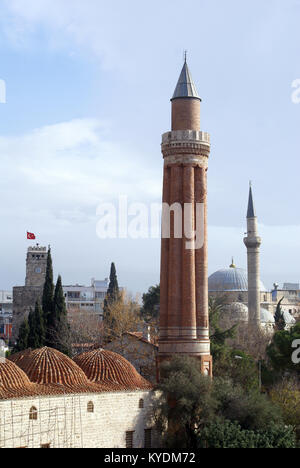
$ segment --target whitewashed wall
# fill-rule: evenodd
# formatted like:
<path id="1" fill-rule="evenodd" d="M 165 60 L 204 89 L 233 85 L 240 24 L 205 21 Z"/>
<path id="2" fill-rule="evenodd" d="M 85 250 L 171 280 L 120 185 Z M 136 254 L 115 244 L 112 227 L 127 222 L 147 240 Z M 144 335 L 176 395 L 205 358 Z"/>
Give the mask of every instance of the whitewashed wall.
<path id="1" fill-rule="evenodd" d="M 134 431 L 134 448 L 140 448 L 144 447 L 144 430 L 154 427 L 151 418 L 151 400 L 152 392 L 148 391 L 131 392 L 126 392 L 42 397 L 5 401 L 0 401 L 0 448 L 39 448 L 45 444 L 50 444 L 52 448 L 126 448 L 126 431 Z M 38 418 L 36 422 L 29 419 L 30 408 L 34 406 L 38 411 Z M 87 413 L 87 407 L 90 400 L 94 405 L 94 413 Z M 144 408 L 140 410 L 139 405 L 140 399 L 144 399 Z"/>

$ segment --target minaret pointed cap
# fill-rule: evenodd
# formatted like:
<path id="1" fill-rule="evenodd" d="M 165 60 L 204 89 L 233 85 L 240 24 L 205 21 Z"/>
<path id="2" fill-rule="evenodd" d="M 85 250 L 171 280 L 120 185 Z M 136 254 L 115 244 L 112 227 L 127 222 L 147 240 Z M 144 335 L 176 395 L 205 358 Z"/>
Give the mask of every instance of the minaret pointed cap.
<path id="1" fill-rule="evenodd" d="M 252 184 L 250 183 L 249 197 L 248 206 L 247 218 L 252 218 L 256 217 L 256 215 L 254 207 L 253 197 L 252 188 Z"/>
<path id="2" fill-rule="evenodd" d="M 190 72 L 187 63 L 186 58 L 185 56 L 185 60 L 184 65 L 179 78 L 172 100 L 176 99 L 185 98 L 190 98 L 199 99 L 201 102 L 201 99 L 198 93 Z"/>

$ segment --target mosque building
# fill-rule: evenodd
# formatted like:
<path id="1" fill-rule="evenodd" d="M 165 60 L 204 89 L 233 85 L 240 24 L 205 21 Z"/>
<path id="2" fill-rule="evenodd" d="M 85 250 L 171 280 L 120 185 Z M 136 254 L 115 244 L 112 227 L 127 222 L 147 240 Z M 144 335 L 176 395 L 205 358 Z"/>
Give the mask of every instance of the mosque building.
<path id="1" fill-rule="evenodd" d="M 225 304 L 224 313 L 230 323 L 235 323 L 239 322 L 250 323 L 263 329 L 273 332 L 275 323 L 274 316 L 279 298 L 279 294 L 274 294 L 274 291 L 268 291 L 260 278 L 260 246 L 262 241 L 258 234 L 257 219 L 254 207 L 252 187 L 250 186 L 247 216 L 247 237 L 245 237 L 244 242 L 247 249 L 247 259 L 248 271 L 237 267 L 233 259 L 229 268 L 224 268 L 213 273 L 208 280 L 209 297 L 223 297 Z M 295 302 L 291 301 L 287 294 L 283 294 L 284 300 L 282 307 L 287 328 L 291 327 L 295 322 L 293 315 L 297 315 L 299 306 L 295 308 Z"/>

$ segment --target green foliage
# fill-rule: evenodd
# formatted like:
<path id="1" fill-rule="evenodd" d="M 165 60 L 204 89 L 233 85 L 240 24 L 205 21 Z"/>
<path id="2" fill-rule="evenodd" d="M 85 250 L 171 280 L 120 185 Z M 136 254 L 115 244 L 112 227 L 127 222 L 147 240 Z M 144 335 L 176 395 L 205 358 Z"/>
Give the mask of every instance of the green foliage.
<path id="1" fill-rule="evenodd" d="M 292 428 L 281 425 L 272 424 L 265 430 L 251 431 L 253 430 L 243 430 L 238 423 L 226 420 L 208 424 L 202 431 L 198 433 L 198 448 L 296 448 L 295 434 L 293 433 Z"/>
<path id="2" fill-rule="evenodd" d="M 211 379 L 202 375 L 200 371 L 200 362 L 194 358 L 176 356 L 171 361 L 163 363 L 161 371 L 161 380 L 158 386 L 159 394 L 160 395 L 157 403 L 156 414 L 159 426 L 161 431 L 168 423 L 168 430 L 165 434 L 164 443 L 166 447 L 174 447 L 187 448 L 191 449 L 196 447 L 196 439 L 195 426 L 200 427 L 212 417 L 215 405 L 211 391 L 212 383 Z"/>
<path id="3" fill-rule="evenodd" d="M 284 427 L 280 409 L 266 396 L 255 390 L 248 390 L 229 379 L 211 379 L 202 375 L 199 364 L 196 358 L 177 356 L 162 365 L 161 380 L 157 388 L 159 397 L 155 408 L 158 430 L 164 433 L 163 445 L 168 448 L 184 448 L 192 450 L 203 447 L 241 448 L 252 447 L 293 447 L 295 443 L 295 437 L 292 428 Z"/>
<path id="4" fill-rule="evenodd" d="M 282 299 L 278 302 L 275 313 L 274 317 L 277 331 L 284 330 L 285 330 L 286 324 L 283 311 L 282 310 L 281 305 L 284 298 L 283 296 Z"/>
<path id="5" fill-rule="evenodd" d="M 49 319 L 53 311 L 53 299 L 54 291 L 53 274 L 53 270 L 51 252 L 50 247 L 48 251 L 47 261 L 47 265 L 46 274 L 43 292 L 42 301 L 42 308 L 44 317 L 44 321 L 46 329 L 46 341 L 47 345 L 50 345 L 48 333 Z"/>
<path id="6" fill-rule="evenodd" d="M 227 345 L 227 341 L 235 337 L 236 330 L 237 326 L 234 326 L 227 330 L 223 330 L 219 324 L 221 315 L 223 311 L 225 302 L 225 298 L 221 296 L 215 298 L 210 296 L 209 301 L 210 330 L 211 348 L 211 353 L 213 357 L 214 369 L 214 376 L 219 377 L 223 376 L 231 378 L 236 383 L 249 390 L 258 388 L 259 384 L 257 364 L 253 358 L 242 351 L 233 349 Z"/>
<path id="7" fill-rule="evenodd" d="M 18 352 L 28 349 L 29 328 L 28 320 L 26 318 L 22 323 L 19 329 L 19 333 L 16 345 L 13 352 L 15 353 Z"/>
<path id="8" fill-rule="evenodd" d="M 59 276 L 56 284 L 53 302 L 52 311 L 48 318 L 48 334 L 49 346 L 71 357 L 72 349 L 71 351 L 70 334 L 70 330 L 67 318 L 67 313 L 64 296 L 61 276 Z"/>
<path id="9" fill-rule="evenodd" d="M 119 289 L 118 281 L 116 272 L 116 268 L 114 263 L 112 263 L 111 266 L 109 287 L 107 293 L 106 300 L 110 303 L 118 301 L 120 296 Z"/>
<path id="10" fill-rule="evenodd" d="M 253 430 L 266 429 L 273 423 L 280 424 L 283 422 L 281 412 L 277 406 L 273 404 L 267 396 L 262 394 L 257 391 L 248 391 L 229 379 L 219 378 L 214 380 L 214 398 L 218 401 L 217 416 L 233 422 L 237 422 L 241 425 L 242 429 Z"/>
<path id="11" fill-rule="evenodd" d="M 103 319 L 104 325 L 107 330 L 106 335 L 106 339 L 108 342 L 112 338 L 109 333 L 108 328 L 114 328 L 115 324 L 114 325 L 114 320 L 110 313 L 113 305 L 120 301 L 120 294 L 117 276 L 115 264 L 112 262 L 110 273 L 110 281 L 108 290 L 104 301 L 103 312 Z"/>
<path id="12" fill-rule="evenodd" d="M 283 375 L 287 372 L 296 375 L 300 376 L 300 364 L 293 363 L 292 358 L 292 354 L 294 350 L 292 346 L 295 340 L 300 340 L 300 323 L 297 323 L 296 325 L 288 330 L 279 331 L 274 334 L 271 344 L 267 347 L 267 354 L 271 364 L 274 370 Z"/>
<path id="13" fill-rule="evenodd" d="M 141 310 L 142 315 L 145 320 L 149 321 L 152 319 L 156 319 L 158 318 L 160 299 L 160 285 L 158 285 L 150 287 L 147 293 L 143 294 L 143 306 Z"/>
<path id="14" fill-rule="evenodd" d="M 29 316 L 28 320 L 29 324 L 29 328 L 28 347 L 33 349 L 37 349 L 42 348 L 45 344 L 45 330 L 43 312 L 38 301 L 35 306 L 35 311 L 31 310 Z"/>
<path id="15" fill-rule="evenodd" d="M 234 326 L 227 330 L 222 329 L 219 324 L 220 320 L 220 316 L 224 308 L 225 302 L 225 298 L 221 296 L 216 298 L 209 296 L 209 310 L 210 332 L 210 338 L 212 343 L 219 346 L 224 346 L 227 339 L 234 338 L 237 326 Z"/>

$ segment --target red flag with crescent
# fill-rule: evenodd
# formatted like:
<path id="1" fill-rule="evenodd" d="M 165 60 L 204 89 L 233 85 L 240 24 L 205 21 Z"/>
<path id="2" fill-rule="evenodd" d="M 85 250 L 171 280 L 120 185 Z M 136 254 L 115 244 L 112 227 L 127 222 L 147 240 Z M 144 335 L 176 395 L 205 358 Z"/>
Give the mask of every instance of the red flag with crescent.
<path id="1" fill-rule="evenodd" d="M 27 233 L 27 239 L 30 240 L 35 240 L 36 238 L 35 234 L 28 232 Z"/>

